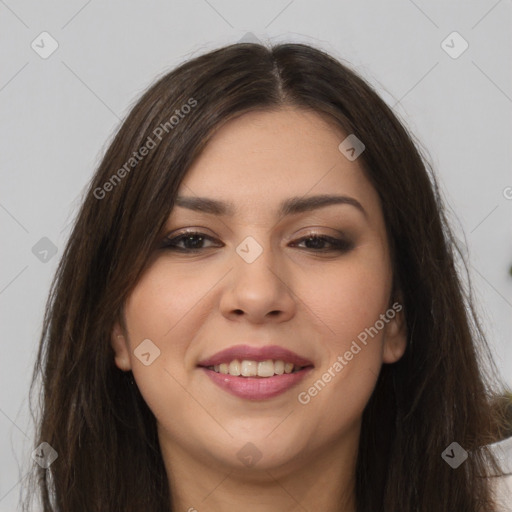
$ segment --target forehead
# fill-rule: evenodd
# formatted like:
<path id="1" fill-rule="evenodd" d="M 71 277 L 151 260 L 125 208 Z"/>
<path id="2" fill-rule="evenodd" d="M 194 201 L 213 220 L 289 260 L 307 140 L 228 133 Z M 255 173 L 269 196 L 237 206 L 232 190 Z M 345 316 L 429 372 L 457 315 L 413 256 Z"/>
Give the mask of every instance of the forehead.
<path id="1" fill-rule="evenodd" d="M 346 136 L 342 131 L 317 113 L 295 108 L 286 108 L 276 111 L 250 112 L 228 122 L 216 132 L 189 170 L 182 182 L 179 191 L 179 196 L 194 196 L 214 198 L 232 203 L 237 211 L 258 206 L 263 209 L 274 211 L 286 198 L 322 194 L 340 194 L 353 197 L 363 203 L 370 212 L 378 206 L 378 196 L 363 172 L 357 160 L 351 162 L 339 151 L 338 146 Z"/>

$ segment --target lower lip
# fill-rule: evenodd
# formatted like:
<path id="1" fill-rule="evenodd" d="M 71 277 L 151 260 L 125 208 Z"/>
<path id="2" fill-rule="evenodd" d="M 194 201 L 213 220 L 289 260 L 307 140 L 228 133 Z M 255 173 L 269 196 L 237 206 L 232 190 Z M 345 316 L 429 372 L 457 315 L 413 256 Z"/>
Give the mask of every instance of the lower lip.
<path id="1" fill-rule="evenodd" d="M 294 373 L 278 375 L 271 377 L 262 378 L 254 377 L 242 377 L 218 373 L 205 367 L 201 367 L 212 381 L 221 388 L 234 395 L 245 399 L 256 400 L 268 399 L 279 395 L 296 385 L 314 368 L 308 367 Z"/>

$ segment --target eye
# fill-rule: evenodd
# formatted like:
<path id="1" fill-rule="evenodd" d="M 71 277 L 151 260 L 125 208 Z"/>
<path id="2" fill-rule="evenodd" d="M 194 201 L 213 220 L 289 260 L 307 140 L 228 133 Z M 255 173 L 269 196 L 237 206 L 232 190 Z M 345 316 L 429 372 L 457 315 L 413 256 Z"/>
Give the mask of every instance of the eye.
<path id="1" fill-rule="evenodd" d="M 353 248 L 353 244 L 349 241 L 344 239 L 340 239 L 314 233 L 310 233 L 309 235 L 305 236 L 290 244 L 293 247 L 294 246 L 315 252 L 347 252 Z M 215 242 L 216 240 L 202 232 L 194 231 L 187 231 L 171 238 L 167 237 L 162 241 L 161 248 L 164 249 L 185 252 L 197 252 L 203 249 L 207 249 L 212 247 L 204 247 L 205 241 Z M 306 244 L 306 247 L 300 247 L 301 244 Z"/>
<path id="2" fill-rule="evenodd" d="M 303 237 L 292 244 L 298 246 L 303 243 L 309 246 L 304 249 L 312 250 L 316 252 L 331 252 L 335 251 L 340 252 L 346 252 L 353 248 L 353 244 L 349 240 L 335 238 L 324 235 L 320 235 L 315 233 L 312 233 L 304 237 Z M 324 247 L 326 243 L 331 247 Z"/>
<path id="3" fill-rule="evenodd" d="M 173 238 L 166 237 L 163 241 L 161 247 L 162 248 L 170 250 L 175 250 L 185 252 L 190 252 L 205 249 L 202 246 L 205 240 L 215 241 L 215 239 L 203 233 L 195 231 L 187 231 Z M 184 247 L 178 245 L 183 243 Z"/>

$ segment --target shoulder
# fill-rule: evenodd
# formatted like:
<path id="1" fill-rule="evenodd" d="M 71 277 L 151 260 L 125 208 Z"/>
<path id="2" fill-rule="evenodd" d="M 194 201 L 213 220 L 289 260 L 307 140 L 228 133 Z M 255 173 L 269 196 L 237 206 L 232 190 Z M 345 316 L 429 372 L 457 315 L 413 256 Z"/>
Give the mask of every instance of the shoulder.
<path id="1" fill-rule="evenodd" d="M 492 486 L 494 487 L 496 499 L 498 506 L 497 512 L 512 512 L 512 437 L 511 437 L 488 446 L 494 452 L 501 464 L 505 475 L 500 477 L 491 477 Z"/>
<path id="2" fill-rule="evenodd" d="M 512 512 L 512 474 L 501 477 L 496 477 L 492 479 L 495 491 L 495 495 L 498 508 L 496 512 Z"/>

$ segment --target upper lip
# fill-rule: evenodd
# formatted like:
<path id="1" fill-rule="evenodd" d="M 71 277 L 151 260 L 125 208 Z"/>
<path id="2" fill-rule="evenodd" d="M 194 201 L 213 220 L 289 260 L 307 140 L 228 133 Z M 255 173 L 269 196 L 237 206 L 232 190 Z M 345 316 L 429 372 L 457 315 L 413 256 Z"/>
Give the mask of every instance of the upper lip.
<path id="1" fill-rule="evenodd" d="M 271 359 L 274 360 L 281 360 L 292 363 L 297 367 L 314 366 L 310 360 L 300 356 L 292 351 L 276 345 L 257 347 L 246 345 L 236 345 L 218 352 L 212 356 L 200 361 L 197 365 L 205 367 L 218 365 L 224 363 L 228 363 L 236 359 L 241 361 L 246 360 L 259 362 Z"/>

